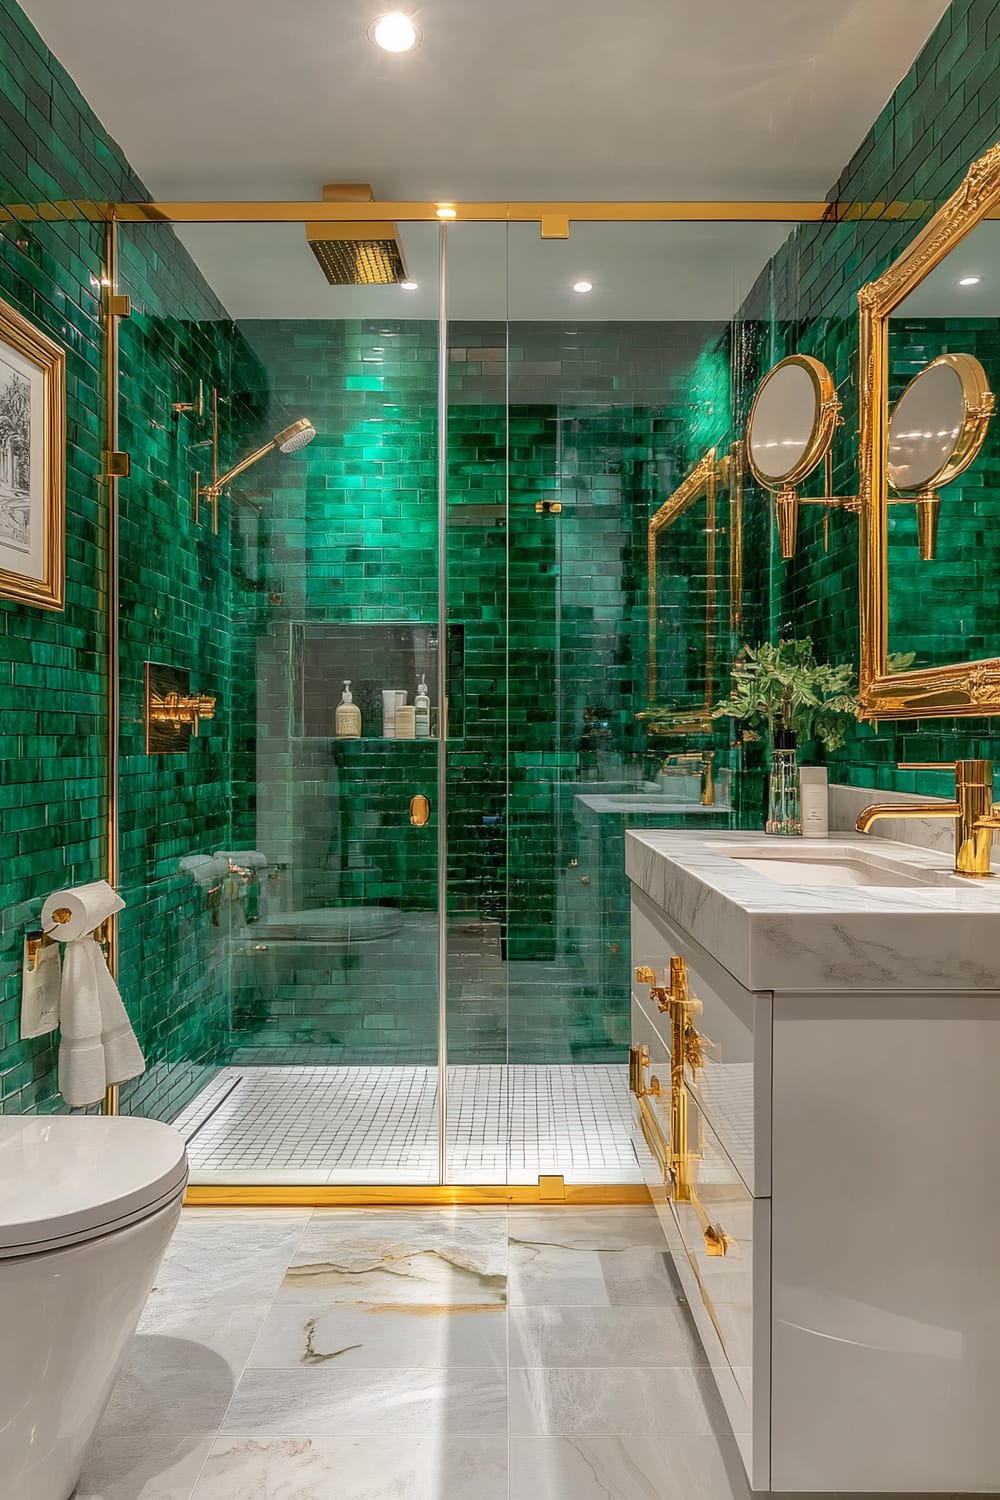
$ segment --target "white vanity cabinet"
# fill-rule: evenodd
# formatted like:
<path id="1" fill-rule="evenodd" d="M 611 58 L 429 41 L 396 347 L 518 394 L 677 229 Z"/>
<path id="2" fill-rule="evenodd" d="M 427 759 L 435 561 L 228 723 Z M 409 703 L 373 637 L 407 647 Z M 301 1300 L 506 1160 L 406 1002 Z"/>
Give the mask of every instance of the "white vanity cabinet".
<path id="1" fill-rule="evenodd" d="M 929 975 L 920 988 L 902 961 L 877 983 L 866 982 L 857 942 L 904 943 L 914 917 L 903 911 L 845 933 L 846 958 L 830 951 L 826 986 L 783 989 L 780 963 L 767 989 L 754 972 L 753 950 L 716 902 L 689 899 L 691 888 L 661 883 L 632 851 L 632 967 L 652 967 L 660 986 L 672 959 L 683 958 L 698 1045 L 685 1045 L 683 1071 L 671 1080 L 672 1009 L 660 1011 L 648 984 L 633 982 L 631 1075 L 636 1143 L 671 1251 L 755 1490 L 902 1493 L 1000 1491 L 1000 977 L 986 967 L 983 988 L 972 987 L 961 973 Z M 684 1159 L 671 1158 L 673 1090 L 679 1092 Z M 780 950 L 774 913 L 755 914 L 753 894 L 740 894 L 752 922 L 769 921 L 768 943 Z M 969 929 L 956 937 L 956 952 L 978 944 Z M 672 835 L 675 860 L 683 860 L 683 835 Z M 718 930 L 715 956 L 699 938 Z"/>

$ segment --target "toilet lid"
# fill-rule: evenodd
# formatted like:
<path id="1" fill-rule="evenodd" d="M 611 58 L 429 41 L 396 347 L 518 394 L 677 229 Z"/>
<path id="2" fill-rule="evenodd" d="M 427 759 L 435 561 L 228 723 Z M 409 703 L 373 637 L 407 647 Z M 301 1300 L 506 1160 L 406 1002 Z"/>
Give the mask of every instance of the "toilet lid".
<path id="1" fill-rule="evenodd" d="M 134 1117 L 64 1116 L 10 1116 L 0 1119 L 0 1259 L 78 1243 L 132 1223 L 164 1206 L 182 1192 L 188 1178 L 185 1142 L 178 1132 L 161 1122 Z"/>

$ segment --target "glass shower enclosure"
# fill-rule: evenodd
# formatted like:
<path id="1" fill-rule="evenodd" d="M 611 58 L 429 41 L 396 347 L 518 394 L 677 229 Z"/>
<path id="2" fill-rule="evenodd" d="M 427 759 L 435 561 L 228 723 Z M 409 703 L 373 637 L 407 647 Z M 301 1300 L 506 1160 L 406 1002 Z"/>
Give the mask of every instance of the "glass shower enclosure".
<path id="1" fill-rule="evenodd" d="M 739 626 L 737 474 L 730 465 L 730 327 L 747 263 L 763 263 L 787 226 L 583 223 L 568 238 L 542 239 L 537 223 L 400 224 L 409 285 L 329 285 L 310 255 L 302 222 L 140 222 L 118 225 L 118 288 L 133 304 L 119 331 L 119 445 L 133 456 L 121 489 L 122 962 L 132 985 L 164 1001 L 148 1028 L 168 1113 L 188 1135 L 194 1182 L 203 1190 L 485 1189 L 642 1195 L 628 1124 L 629 959 L 625 832 L 628 827 L 729 826 L 731 747 L 706 712 Z M 710 452 L 719 456 L 711 507 L 701 492 L 679 505 L 676 528 L 651 525 Z M 677 317 L 677 278 L 709 263 L 695 316 Z M 133 651 L 132 638 L 155 639 L 155 661 Z M 593 294 L 572 289 L 586 271 Z"/>

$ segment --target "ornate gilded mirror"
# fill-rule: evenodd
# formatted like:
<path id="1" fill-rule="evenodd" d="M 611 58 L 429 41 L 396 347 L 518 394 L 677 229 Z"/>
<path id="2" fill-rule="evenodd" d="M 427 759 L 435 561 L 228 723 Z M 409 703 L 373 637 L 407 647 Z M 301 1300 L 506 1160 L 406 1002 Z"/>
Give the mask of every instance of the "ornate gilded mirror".
<path id="1" fill-rule="evenodd" d="M 686 735 L 712 733 L 711 711 L 717 692 L 717 660 L 724 633 L 727 643 L 729 627 L 738 623 L 742 592 L 740 534 L 742 494 L 741 469 L 735 452 L 720 457 L 713 446 L 649 520 L 647 534 L 648 582 L 648 697 L 655 714 L 640 715 L 656 733 Z"/>
<path id="2" fill-rule="evenodd" d="M 861 700 L 866 717 L 891 718 L 1000 713 L 1000 618 L 996 582 L 996 557 L 1000 541 L 1000 424 L 989 422 L 994 405 L 990 385 L 1000 379 L 1000 225 L 990 218 L 1000 204 L 1000 144 L 973 165 L 961 186 L 882 276 L 859 291 L 861 380 Z M 896 653 L 912 655 L 913 667 L 890 674 L 886 663 Z"/>
<path id="3" fill-rule="evenodd" d="M 756 392 L 747 424 L 746 443 L 746 462 L 757 483 L 775 495 L 782 558 L 791 558 L 795 552 L 799 498 L 796 489 L 828 455 L 840 408 L 832 378 L 823 364 L 813 357 L 796 353 L 779 362 L 764 377 Z"/>

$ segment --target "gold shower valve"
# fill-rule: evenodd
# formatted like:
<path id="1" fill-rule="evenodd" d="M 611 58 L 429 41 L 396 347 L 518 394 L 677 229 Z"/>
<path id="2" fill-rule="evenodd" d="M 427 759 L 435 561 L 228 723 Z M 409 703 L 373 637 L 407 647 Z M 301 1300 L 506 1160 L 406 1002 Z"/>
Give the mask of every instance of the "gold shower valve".
<path id="1" fill-rule="evenodd" d="M 200 719 L 214 719 L 216 698 L 208 694 L 181 694 L 173 691 L 161 696 L 153 697 L 150 704 L 149 717 L 155 722 L 190 726 L 195 737 L 198 736 Z"/>

